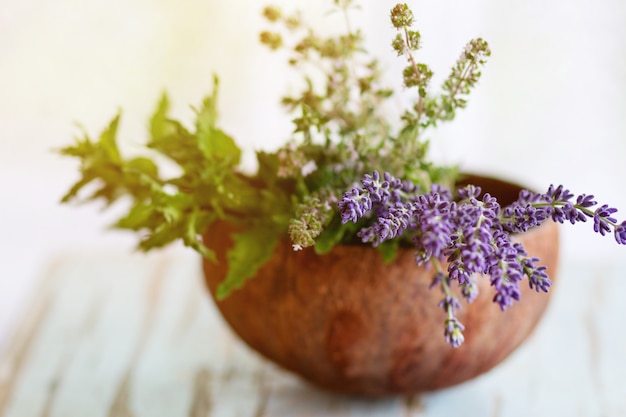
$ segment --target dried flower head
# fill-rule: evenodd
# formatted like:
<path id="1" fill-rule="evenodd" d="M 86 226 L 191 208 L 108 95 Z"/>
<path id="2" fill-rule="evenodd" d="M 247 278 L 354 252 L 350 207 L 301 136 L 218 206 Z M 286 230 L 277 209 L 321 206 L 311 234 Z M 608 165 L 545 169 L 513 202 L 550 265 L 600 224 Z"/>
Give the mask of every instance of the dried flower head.
<path id="1" fill-rule="evenodd" d="M 407 28 L 413 25 L 414 21 L 413 13 L 405 2 L 401 4 L 398 4 L 392 8 L 391 13 L 390 11 L 391 22 L 394 27 L 398 29 Z"/>

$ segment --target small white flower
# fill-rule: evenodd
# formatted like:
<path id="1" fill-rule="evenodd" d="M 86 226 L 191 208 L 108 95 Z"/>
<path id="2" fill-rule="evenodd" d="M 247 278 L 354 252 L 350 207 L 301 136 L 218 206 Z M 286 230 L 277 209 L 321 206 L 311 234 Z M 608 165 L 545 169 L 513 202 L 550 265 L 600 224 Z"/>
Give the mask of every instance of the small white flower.
<path id="1" fill-rule="evenodd" d="M 294 251 L 299 251 L 303 249 L 301 245 L 297 244 L 293 244 L 292 247 Z"/>
<path id="2" fill-rule="evenodd" d="M 307 176 L 316 170 L 317 168 L 316 162 L 312 160 L 308 162 L 303 166 L 302 165 L 301 172 L 302 176 Z"/>

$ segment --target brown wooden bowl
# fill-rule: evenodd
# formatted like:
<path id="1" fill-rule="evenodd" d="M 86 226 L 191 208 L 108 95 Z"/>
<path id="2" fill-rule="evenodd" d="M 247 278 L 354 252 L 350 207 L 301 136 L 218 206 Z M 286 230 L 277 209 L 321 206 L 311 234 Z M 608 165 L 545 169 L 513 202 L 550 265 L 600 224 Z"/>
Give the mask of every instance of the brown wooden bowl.
<path id="1" fill-rule="evenodd" d="M 465 343 L 455 350 L 443 340 L 445 314 L 438 304 L 442 296 L 438 289 L 429 290 L 433 272 L 416 266 L 412 249 L 403 249 L 392 263 L 384 263 L 376 249 L 355 245 L 341 245 L 325 255 L 316 255 L 311 248 L 295 252 L 286 238 L 277 248 L 274 257 L 242 288 L 216 304 L 231 327 L 248 345 L 279 365 L 326 389 L 345 393 L 374 396 L 414 393 L 438 389 L 460 383 L 486 372 L 506 358 L 533 330 L 543 313 L 549 300 L 549 294 L 537 293 L 529 288 L 526 280 L 521 283 L 522 300 L 503 312 L 492 301 L 494 293 L 486 276 L 479 280 L 480 296 L 470 305 L 464 304 L 457 317 L 465 326 Z M 554 282 L 558 258 L 558 227 L 552 221 L 516 237 L 530 255 L 539 257 Z M 212 295 L 225 276 L 227 268 L 226 253 L 231 246 L 230 233 L 233 229 L 225 223 L 216 223 L 205 235 L 206 245 L 216 249 L 219 265 L 206 260 L 203 264 L 207 284 Z M 470 181 L 496 197 L 504 205 L 516 199 L 520 186 L 488 178 L 470 177 Z"/>

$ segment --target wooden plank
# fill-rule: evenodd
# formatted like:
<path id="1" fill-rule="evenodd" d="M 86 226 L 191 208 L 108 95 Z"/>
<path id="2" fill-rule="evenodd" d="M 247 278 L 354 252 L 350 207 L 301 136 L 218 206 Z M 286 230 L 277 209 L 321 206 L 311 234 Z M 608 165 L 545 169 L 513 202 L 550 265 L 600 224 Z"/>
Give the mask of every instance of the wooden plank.
<path id="1" fill-rule="evenodd" d="M 3 415 L 10 416 L 23 416 L 86 415 L 104 415 L 104 411 L 93 412 L 110 403 L 115 385 L 111 384 L 127 368 L 145 308 L 140 307 L 141 297 L 152 269 L 147 261 L 139 262 L 129 258 L 117 260 L 123 273 L 115 276 L 103 265 L 94 266 L 92 262 L 85 260 L 68 262 L 57 270 L 48 305 L 30 345 L 25 347 L 27 357 L 12 388 L 13 394 Z"/>
<path id="2" fill-rule="evenodd" d="M 626 415 L 626 363 L 623 355 L 626 350 L 625 314 L 622 298 L 626 290 L 626 278 L 621 264 L 603 266 L 583 265 L 564 266 L 545 319 L 527 343 L 496 369 L 473 381 L 449 389 L 408 398 L 370 400 L 337 396 L 316 389 L 260 358 L 235 337 L 216 310 L 203 287 L 198 259 L 193 255 L 176 254 L 171 256 L 107 255 L 62 259 L 52 265 L 10 346 L 0 358 L 0 417 L 48 417 L 97 416 L 111 417 L 230 416 L 447 416 L 451 415 L 524 416 Z"/>

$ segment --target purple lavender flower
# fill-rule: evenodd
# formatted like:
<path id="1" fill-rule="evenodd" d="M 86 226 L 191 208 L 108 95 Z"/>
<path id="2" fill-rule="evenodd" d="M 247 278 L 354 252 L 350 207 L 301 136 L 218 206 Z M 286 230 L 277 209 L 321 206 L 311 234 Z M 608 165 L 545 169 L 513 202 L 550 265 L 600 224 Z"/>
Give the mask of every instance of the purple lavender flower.
<path id="1" fill-rule="evenodd" d="M 502 211 L 503 216 L 502 225 L 505 230 L 512 233 L 522 233 L 534 227 L 541 225 L 549 216 L 549 212 L 543 207 L 538 208 L 529 203 L 518 201 L 506 207 Z"/>
<path id="2" fill-rule="evenodd" d="M 553 185 L 550 185 L 545 195 L 549 201 L 569 201 L 574 195 L 571 193 L 561 185 L 555 188 Z"/>
<path id="3" fill-rule="evenodd" d="M 452 239 L 452 243 L 445 253 L 448 257 L 448 270 L 450 277 L 461 284 L 470 282 L 470 276 L 475 273 L 487 273 L 490 266 L 489 260 L 494 250 L 492 243 L 493 239 L 493 231 L 499 229 L 498 215 L 500 208 L 495 199 L 487 193 L 483 197 L 483 202 L 477 199 L 481 189 L 471 186 L 458 191 L 459 196 L 464 199 L 457 204 L 457 209 L 455 213 L 455 223 L 456 229 Z"/>
<path id="4" fill-rule="evenodd" d="M 414 210 L 412 203 L 401 203 L 397 202 L 387 209 L 383 215 L 379 215 L 375 223 L 371 226 L 362 229 L 357 235 L 361 238 L 363 242 L 370 242 L 376 246 L 386 240 L 392 239 L 402 234 L 410 225 Z"/>
<path id="5" fill-rule="evenodd" d="M 436 194 L 440 195 L 441 199 L 444 200 L 448 201 L 452 201 L 453 197 L 451 191 L 446 188 L 443 186 L 439 184 L 433 184 L 430 189 L 431 194 Z"/>
<path id="6" fill-rule="evenodd" d="M 535 203 L 541 201 L 546 201 L 547 199 L 544 194 L 534 193 L 529 190 L 524 189 L 520 191 L 517 202 L 521 204 Z"/>
<path id="7" fill-rule="evenodd" d="M 442 280 L 448 278 L 441 272 L 437 272 L 434 276 L 432 281 L 431 282 L 430 286 L 429 284 L 429 289 L 431 289 L 441 284 Z"/>
<path id="8" fill-rule="evenodd" d="M 540 260 L 534 257 L 532 258 L 522 257 L 521 262 L 525 274 L 529 279 L 529 285 L 532 290 L 533 288 L 538 292 L 542 291 L 547 293 L 552 283 L 548 276 L 546 272 L 544 272 L 548 269 L 544 266 L 537 266 L 534 264 Z"/>
<path id="9" fill-rule="evenodd" d="M 456 317 L 450 317 L 445 320 L 444 325 L 444 335 L 446 342 L 450 344 L 451 347 L 456 348 L 460 346 L 464 341 L 463 331 L 465 328 L 458 320 Z"/>
<path id="10" fill-rule="evenodd" d="M 576 205 L 582 208 L 588 208 L 596 205 L 598 203 L 594 200 L 594 196 L 592 195 L 591 195 L 582 194 L 577 197 Z"/>
<path id="11" fill-rule="evenodd" d="M 490 282 L 496 291 L 493 301 L 497 303 L 503 311 L 512 304 L 520 299 L 519 281 L 524 277 L 523 269 L 518 260 L 519 255 L 523 254 L 521 246 L 513 244 L 508 234 L 503 231 L 499 230 L 494 233 L 494 242 L 496 249 L 489 261 L 490 266 L 487 272 L 490 276 Z"/>
<path id="12" fill-rule="evenodd" d="M 478 287 L 475 280 L 471 276 L 469 282 L 463 282 L 461 285 L 461 292 L 463 296 L 467 301 L 468 303 L 472 303 L 475 300 L 479 293 Z"/>
<path id="13" fill-rule="evenodd" d="M 339 209 L 342 219 L 342 223 L 355 222 L 370 212 L 375 205 L 384 209 L 378 211 L 381 213 L 387 213 L 387 206 L 407 201 L 406 196 L 417 191 L 417 186 L 409 181 L 402 181 L 394 177 L 388 173 L 384 173 L 384 178 L 381 182 L 380 174 L 376 170 L 371 175 L 367 174 L 361 179 L 362 187 L 356 187 L 346 192 L 338 204 Z"/>
<path id="14" fill-rule="evenodd" d="M 615 240 L 621 245 L 626 245 L 626 220 L 621 223 L 620 225 L 615 228 Z"/>
<path id="15" fill-rule="evenodd" d="M 447 252 L 448 256 L 448 273 L 451 279 L 455 280 L 461 284 L 461 285 L 469 283 L 471 279 L 471 272 L 466 269 L 462 261 L 461 255 L 461 251 L 457 249 L 458 250 L 451 250 Z M 460 245 L 454 245 L 457 246 L 462 246 Z"/>
<path id="16" fill-rule="evenodd" d="M 527 190 L 521 191 L 518 200 L 502 210 L 501 223 L 504 229 L 510 233 L 519 233 L 540 225 L 549 218 L 556 222 L 563 223 L 568 221 L 572 224 L 580 222 L 586 222 L 587 218 L 593 217 L 594 222 L 594 231 L 603 235 L 607 234 L 613 226 L 616 232 L 618 227 L 616 219 L 610 216 L 618 210 L 605 204 L 594 211 L 591 209 L 597 205 L 593 195 L 582 194 L 578 195 L 575 202 L 570 201 L 574 195 L 561 185 L 557 187 L 550 185 L 547 192 L 543 194 L 533 193 Z"/>
<path id="17" fill-rule="evenodd" d="M 414 203 L 414 212 L 417 219 L 415 226 L 416 232 L 413 240 L 418 252 L 416 259 L 419 264 L 426 262 L 432 257 L 439 258 L 442 256 L 443 252 L 451 243 L 454 226 L 452 219 L 452 215 L 456 207 L 455 203 L 444 199 L 445 194 L 433 193 L 419 195 Z"/>
<path id="18" fill-rule="evenodd" d="M 457 310 L 461 309 L 461 305 L 457 299 L 451 295 L 447 295 L 439 302 L 439 307 L 443 308 L 446 311 L 453 315 L 455 314 Z"/>
<path id="19" fill-rule="evenodd" d="M 380 180 L 380 176 L 378 171 L 373 171 L 372 175 L 366 174 L 361 181 L 364 190 L 368 192 L 369 195 L 373 202 L 385 202 L 389 198 L 390 194 L 389 188 L 390 184 L 390 181 L 386 179 L 382 182 Z"/>
<path id="20" fill-rule="evenodd" d="M 613 215 L 617 210 L 606 205 L 598 207 L 593 195 L 580 194 L 576 197 L 561 185 L 556 188 L 552 184 L 544 194 L 521 190 L 518 200 L 502 209 L 496 199 L 488 194 L 481 195 L 480 187 L 470 185 L 457 190 L 458 200 L 453 200 L 451 192 L 440 185 L 433 185 L 428 193 L 418 194 L 415 184 L 401 181 L 387 173 L 382 177 L 375 171 L 361 180 L 362 186 L 346 192 L 339 205 L 343 222 L 356 221 L 369 214 L 369 223 L 357 234 L 365 242 L 370 242 L 375 246 L 386 240 L 411 235 L 417 251 L 416 262 L 435 265 L 436 272 L 430 287 L 440 286 L 445 296 L 438 305 L 448 313 L 444 326 L 444 338 L 453 347 L 459 347 L 464 341 L 463 326 L 454 315 L 462 306 L 450 290 L 451 281 L 459 283 L 462 296 L 471 303 L 478 294 L 475 276 L 488 275 L 495 292 L 493 300 L 503 311 L 521 298 L 519 284 L 527 276 L 530 288 L 540 292 L 547 292 L 552 284 L 546 272 L 546 267 L 538 264 L 539 258 L 529 257 L 521 244 L 512 242 L 511 234 L 523 232 L 540 225 L 549 219 L 561 223 L 568 222 L 575 224 L 593 218 L 595 231 L 605 236 L 613 226 L 616 242 L 626 245 L 626 220 L 619 225 Z M 444 258 L 448 263 L 447 274 L 441 269 Z"/>
<path id="21" fill-rule="evenodd" d="M 338 204 L 342 219 L 342 223 L 352 222 L 356 222 L 368 212 L 372 209 L 372 201 L 369 194 L 363 190 L 358 188 L 353 188 L 353 189 L 345 193 L 343 197 Z"/>
<path id="22" fill-rule="evenodd" d="M 608 232 L 610 232 L 609 222 L 614 225 L 618 221 L 614 218 L 609 216 L 617 211 L 617 209 L 608 207 L 610 206 L 605 204 L 596 210 L 593 217 L 594 221 L 594 231 L 604 236 Z"/>

